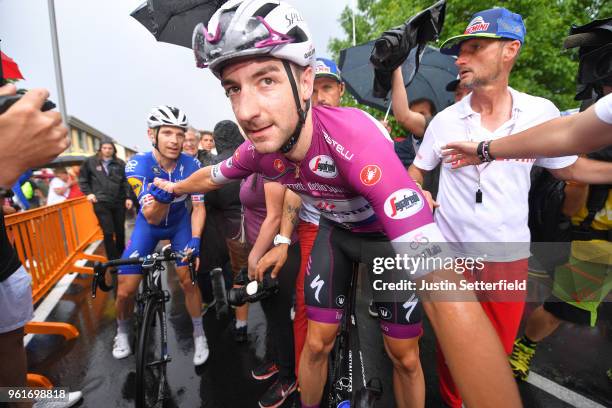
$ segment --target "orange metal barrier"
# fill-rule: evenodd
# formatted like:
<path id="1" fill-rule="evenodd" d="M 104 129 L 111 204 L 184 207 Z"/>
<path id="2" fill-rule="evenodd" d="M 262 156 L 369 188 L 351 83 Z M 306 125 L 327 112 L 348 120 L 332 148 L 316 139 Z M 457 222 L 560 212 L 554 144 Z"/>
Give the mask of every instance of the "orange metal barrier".
<path id="1" fill-rule="evenodd" d="M 44 297 L 65 274 L 75 272 L 93 274 L 93 268 L 75 265 L 78 260 L 88 260 L 105 262 L 106 258 L 102 256 L 85 254 L 84 250 L 93 242 L 103 237 L 91 203 L 83 196 L 60 203 L 6 216 L 5 220 L 9 239 L 13 242 L 22 263 L 32 277 L 33 302 L 36 303 Z M 79 333 L 74 325 L 52 322 L 29 322 L 25 328 L 25 332 L 31 334 L 54 334 L 61 335 L 68 339 L 78 337 Z M 29 383 L 35 386 L 47 386 L 51 384 L 45 377 L 33 374 L 28 374 Z"/>

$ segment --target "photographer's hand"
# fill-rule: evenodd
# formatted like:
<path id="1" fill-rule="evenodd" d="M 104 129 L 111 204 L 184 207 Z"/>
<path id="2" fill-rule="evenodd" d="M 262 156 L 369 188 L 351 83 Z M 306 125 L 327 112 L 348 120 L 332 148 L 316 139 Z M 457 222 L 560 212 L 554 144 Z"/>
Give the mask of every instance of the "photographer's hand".
<path id="1" fill-rule="evenodd" d="M 42 112 L 41 107 L 49 95 L 48 91 L 41 89 L 34 89 L 27 92 L 23 97 L 4 113 L 0 115 L 0 160 L 3 164 L 3 170 L 0 174 L 0 186 L 7 188 L 13 185 L 20 175 L 28 169 L 43 165 L 51 161 L 69 146 L 69 141 L 66 136 L 68 131 L 61 121 L 61 115 L 57 112 Z M 17 89 L 12 85 L 6 85 L 0 88 L 0 96 L 15 95 Z"/>

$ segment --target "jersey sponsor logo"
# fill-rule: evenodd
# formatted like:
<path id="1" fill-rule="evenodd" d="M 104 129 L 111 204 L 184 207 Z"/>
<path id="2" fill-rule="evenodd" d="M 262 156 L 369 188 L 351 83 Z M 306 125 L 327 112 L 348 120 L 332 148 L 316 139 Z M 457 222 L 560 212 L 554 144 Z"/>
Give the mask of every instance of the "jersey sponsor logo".
<path id="1" fill-rule="evenodd" d="M 350 161 L 354 156 L 354 154 L 352 153 L 346 148 L 340 144 L 325 132 L 323 132 L 323 134 L 325 141 L 329 144 L 343 157 L 347 160 Z"/>
<path id="2" fill-rule="evenodd" d="M 234 154 L 235 159 L 238 160 L 239 160 L 240 154 L 240 149 L 237 149 Z"/>
<path id="3" fill-rule="evenodd" d="M 155 166 L 152 169 L 153 173 L 157 176 L 161 175 L 161 171 L 159 167 Z"/>
<path id="4" fill-rule="evenodd" d="M 332 158 L 326 155 L 319 155 L 312 158 L 309 163 L 309 167 L 312 172 L 317 175 L 324 178 L 335 178 L 338 174 L 336 166 Z"/>
<path id="5" fill-rule="evenodd" d="M 389 196 L 385 202 L 384 207 L 385 214 L 390 218 L 395 219 L 404 219 L 417 213 L 424 207 L 424 202 L 415 190 L 405 188 L 396 191 Z"/>
<path id="6" fill-rule="evenodd" d="M 226 160 L 226 167 L 228 168 L 232 168 L 233 164 L 233 157 L 231 157 Z"/>
<path id="7" fill-rule="evenodd" d="M 366 186 L 372 186 L 378 183 L 382 176 L 382 171 L 378 165 L 367 165 L 362 168 L 360 175 L 360 179 L 362 183 Z"/>
<path id="8" fill-rule="evenodd" d="M 184 166 L 182 163 L 179 168 L 180 177 L 182 178 L 183 176 Z"/>
<path id="9" fill-rule="evenodd" d="M 340 307 L 343 307 L 345 302 L 345 297 L 344 295 L 340 295 L 336 297 L 336 305 Z"/>
<path id="10" fill-rule="evenodd" d="M 140 194 L 142 190 L 144 179 L 144 177 L 138 176 L 131 176 L 127 178 L 127 180 L 131 187 L 137 197 L 141 195 Z"/>
<path id="11" fill-rule="evenodd" d="M 487 31 L 488 28 L 490 24 L 485 21 L 481 16 L 476 16 L 468 25 L 468 26 L 465 31 L 464 34 L 471 34 L 475 32 Z"/>
<path id="12" fill-rule="evenodd" d="M 324 201 L 319 201 L 316 205 L 315 207 L 320 210 L 323 211 L 328 212 L 332 212 L 336 207 L 336 205 L 330 202 Z"/>
<path id="13" fill-rule="evenodd" d="M 280 173 L 282 173 L 285 169 L 286 168 L 285 165 L 281 159 L 275 159 L 273 163 L 274 168 Z"/>
<path id="14" fill-rule="evenodd" d="M 125 167 L 125 171 L 126 173 L 133 172 L 136 168 L 138 164 L 138 161 L 132 159 L 128 161 Z"/>
<path id="15" fill-rule="evenodd" d="M 388 308 L 382 307 L 378 307 L 378 312 L 380 317 L 385 320 L 389 320 L 392 318 L 392 314 L 390 310 Z"/>
<path id="16" fill-rule="evenodd" d="M 315 298 L 319 304 L 320 303 L 321 303 L 319 299 L 319 295 L 322 288 L 325 282 L 320 278 L 320 275 L 317 275 L 311 283 L 310 286 L 313 289 L 315 289 Z"/>

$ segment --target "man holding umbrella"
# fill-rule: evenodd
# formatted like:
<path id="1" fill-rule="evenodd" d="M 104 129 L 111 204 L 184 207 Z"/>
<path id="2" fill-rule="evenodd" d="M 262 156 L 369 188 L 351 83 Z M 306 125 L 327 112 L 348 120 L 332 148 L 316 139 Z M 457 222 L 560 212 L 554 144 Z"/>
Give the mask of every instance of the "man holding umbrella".
<path id="1" fill-rule="evenodd" d="M 503 279 L 525 281 L 527 277 L 527 260 L 529 256 L 528 201 L 531 167 L 535 164 L 546 168 L 558 179 L 572 179 L 586 183 L 598 183 L 603 172 L 599 163 L 587 159 L 571 157 L 505 160 L 460 170 L 451 170 L 451 163 L 442 164 L 438 198 L 439 207 L 434 220 L 447 241 L 455 243 L 461 257 L 483 257 L 483 247 L 475 248 L 473 243 L 487 243 L 487 257 L 482 269 L 478 271 L 480 281 L 484 278 L 490 282 Z M 503 8 L 494 8 L 474 14 L 463 35 L 454 36 L 442 45 L 442 52 L 458 55 L 456 64 L 459 68 L 460 81 L 471 93 L 460 101 L 439 113 L 428 128 L 417 156 L 409 171 L 412 177 L 418 182 L 441 161 L 441 146 L 458 139 L 476 141 L 496 139 L 529 128 L 559 115 L 559 111 L 550 101 L 519 92 L 508 86 L 509 76 L 525 40 L 525 28 L 521 16 Z M 486 301 L 480 299 L 482 307 L 492 323 L 507 354 L 511 352 L 524 307 L 525 290 L 518 290 L 511 293 L 488 292 Z M 462 407 L 462 399 L 453 381 L 463 381 L 459 378 L 452 377 L 440 351 L 438 362 L 441 392 L 444 402 L 451 407 Z"/>

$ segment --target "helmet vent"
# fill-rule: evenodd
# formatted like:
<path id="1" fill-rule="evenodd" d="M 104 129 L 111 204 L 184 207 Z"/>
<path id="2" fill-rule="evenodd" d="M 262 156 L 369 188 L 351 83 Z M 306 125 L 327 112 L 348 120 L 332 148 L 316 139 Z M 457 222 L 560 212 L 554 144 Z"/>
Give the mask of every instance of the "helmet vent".
<path id="1" fill-rule="evenodd" d="M 253 14 L 254 17 L 257 16 L 264 18 L 273 10 L 280 5 L 277 3 L 267 3 L 262 6 L 254 13 Z"/>

